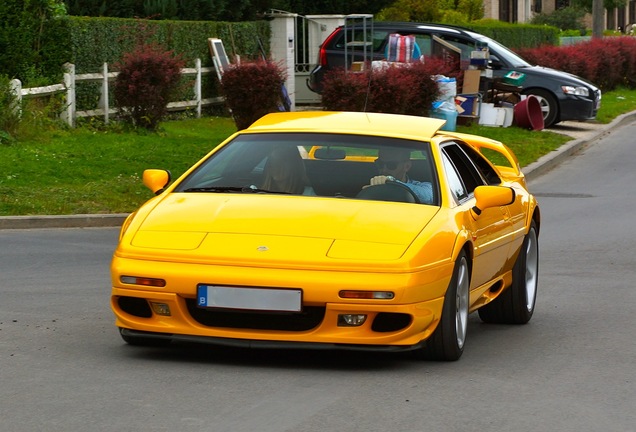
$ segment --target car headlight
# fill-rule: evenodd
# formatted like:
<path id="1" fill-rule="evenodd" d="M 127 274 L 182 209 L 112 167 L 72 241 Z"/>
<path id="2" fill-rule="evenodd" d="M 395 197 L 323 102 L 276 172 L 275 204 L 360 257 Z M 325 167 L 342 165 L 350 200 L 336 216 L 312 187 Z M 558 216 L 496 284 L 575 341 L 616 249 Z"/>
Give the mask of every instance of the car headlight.
<path id="1" fill-rule="evenodd" d="M 568 86 L 562 86 L 562 91 L 566 94 L 589 97 L 589 92 L 588 88 L 584 87 Z"/>

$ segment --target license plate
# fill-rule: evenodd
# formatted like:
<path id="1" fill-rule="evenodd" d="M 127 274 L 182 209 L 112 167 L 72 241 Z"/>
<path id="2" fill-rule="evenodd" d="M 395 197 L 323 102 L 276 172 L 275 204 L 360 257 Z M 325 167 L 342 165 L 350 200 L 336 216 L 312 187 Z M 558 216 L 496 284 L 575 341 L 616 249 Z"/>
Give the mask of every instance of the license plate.
<path id="1" fill-rule="evenodd" d="M 209 285 L 199 285 L 197 291 L 198 302 L 198 307 L 251 310 L 276 311 L 301 312 L 302 304 L 302 291 L 299 289 L 277 289 L 242 287 L 229 287 Z"/>

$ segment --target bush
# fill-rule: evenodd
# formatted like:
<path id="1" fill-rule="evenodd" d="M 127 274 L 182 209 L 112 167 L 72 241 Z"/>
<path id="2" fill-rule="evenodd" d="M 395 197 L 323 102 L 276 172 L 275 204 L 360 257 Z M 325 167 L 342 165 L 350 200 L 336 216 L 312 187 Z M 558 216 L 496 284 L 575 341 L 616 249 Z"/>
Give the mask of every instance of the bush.
<path id="1" fill-rule="evenodd" d="M 348 111 L 359 111 L 389 113 L 422 116 L 429 115 L 433 102 L 437 100 L 439 92 L 434 76 L 439 74 L 453 76 L 452 70 L 456 70 L 454 66 L 445 64 L 441 59 L 427 59 L 425 63 L 417 62 L 402 66 L 390 66 L 383 69 L 369 70 L 365 73 L 345 72 L 342 68 L 331 71 L 325 75 L 322 96 L 322 105 L 325 110 Z"/>
<path id="2" fill-rule="evenodd" d="M 119 71 L 114 88 L 115 103 L 122 118 L 135 126 L 155 130 L 167 112 L 167 105 L 171 97 L 177 90 L 181 75 L 180 70 L 185 62 L 179 57 L 174 56 L 172 51 L 163 51 L 159 45 L 140 45 L 134 52 L 126 54 L 120 64 L 115 64 Z"/>
<path id="3" fill-rule="evenodd" d="M 531 49 L 519 50 L 519 54 L 531 63 L 560 70 L 577 75 L 592 82 L 604 91 L 612 90 L 619 86 L 636 87 L 636 47 L 636 38 L 626 36 L 622 37 L 607 37 L 573 45 L 558 47 L 546 47 Z"/>
<path id="4" fill-rule="evenodd" d="M 555 27 L 561 30 L 576 30 L 578 31 L 585 30 L 585 25 L 583 21 L 585 14 L 585 10 L 575 7 L 568 7 L 556 10 L 549 14 L 545 13 L 541 13 L 534 16 L 531 21 L 531 24 L 540 25 L 546 25 Z"/>
<path id="5" fill-rule="evenodd" d="M 283 85 L 286 79 L 286 73 L 280 65 L 272 62 L 258 61 L 254 62 L 243 62 L 237 65 L 233 65 L 223 74 L 220 88 L 221 94 L 225 97 L 226 105 L 231 112 L 238 130 L 244 129 L 263 116 L 268 113 L 280 111 Z"/>

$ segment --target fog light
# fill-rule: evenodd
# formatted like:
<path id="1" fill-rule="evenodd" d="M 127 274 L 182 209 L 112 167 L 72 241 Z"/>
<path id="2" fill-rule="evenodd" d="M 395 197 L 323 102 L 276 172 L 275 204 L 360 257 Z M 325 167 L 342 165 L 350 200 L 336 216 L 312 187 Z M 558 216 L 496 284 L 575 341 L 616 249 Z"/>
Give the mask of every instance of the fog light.
<path id="1" fill-rule="evenodd" d="M 162 303 L 150 302 L 153 312 L 158 315 L 167 316 L 171 316 L 171 314 L 170 309 L 168 304 Z"/>
<path id="2" fill-rule="evenodd" d="M 363 325 L 366 320 L 367 316 L 366 314 L 339 314 L 338 317 L 338 326 L 350 326 L 354 327 Z"/>

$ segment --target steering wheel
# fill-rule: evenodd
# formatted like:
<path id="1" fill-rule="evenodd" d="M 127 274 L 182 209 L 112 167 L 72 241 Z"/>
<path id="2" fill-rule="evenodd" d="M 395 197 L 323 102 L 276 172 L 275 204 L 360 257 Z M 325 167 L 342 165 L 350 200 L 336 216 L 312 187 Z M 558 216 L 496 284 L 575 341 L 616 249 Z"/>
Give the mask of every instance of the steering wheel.
<path id="1" fill-rule="evenodd" d="M 403 183 L 389 180 L 386 183 L 377 185 L 369 186 L 361 190 L 356 197 L 362 199 L 364 199 L 397 202 L 416 203 L 421 203 L 421 201 L 410 187 Z"/>

